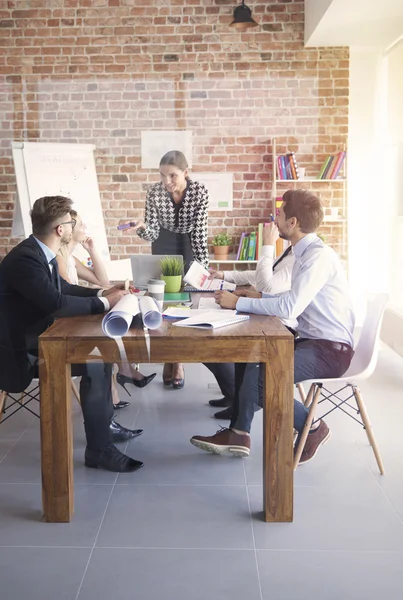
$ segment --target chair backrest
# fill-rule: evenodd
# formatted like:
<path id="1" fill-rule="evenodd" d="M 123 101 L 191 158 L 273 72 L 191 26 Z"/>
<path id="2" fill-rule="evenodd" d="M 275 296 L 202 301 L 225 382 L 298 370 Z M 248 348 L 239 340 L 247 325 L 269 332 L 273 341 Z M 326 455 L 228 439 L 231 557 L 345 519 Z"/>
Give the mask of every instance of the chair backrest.
<path id="1" fill-rule="evenodd" d="M 355 376 L 359 375 L 359 378 L 363 379 L 369 377 L 374 371 L 377 362 L 380 331 L 385 310 L 389 297 L 386 293 L 375 295 L 375 298 L 369 303 L 361 334 L 357 345 L 355 349 L 355 353 L 350 366 L 348 370 L 343 377 Z"/>

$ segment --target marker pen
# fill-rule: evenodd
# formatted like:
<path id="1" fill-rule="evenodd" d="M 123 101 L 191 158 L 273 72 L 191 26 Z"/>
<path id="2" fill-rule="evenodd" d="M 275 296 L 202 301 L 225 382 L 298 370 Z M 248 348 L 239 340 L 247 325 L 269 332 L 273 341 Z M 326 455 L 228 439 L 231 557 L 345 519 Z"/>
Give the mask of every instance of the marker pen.
<path id="1" fill-rule="evenodd" d="M 132 227 L 135 227 L 136 223 L 137 222 L 129 222 L 131 223 L 127 223 L 119 225 L 117 227 L 118 230 L 124 230 L 128 229 Z"/>

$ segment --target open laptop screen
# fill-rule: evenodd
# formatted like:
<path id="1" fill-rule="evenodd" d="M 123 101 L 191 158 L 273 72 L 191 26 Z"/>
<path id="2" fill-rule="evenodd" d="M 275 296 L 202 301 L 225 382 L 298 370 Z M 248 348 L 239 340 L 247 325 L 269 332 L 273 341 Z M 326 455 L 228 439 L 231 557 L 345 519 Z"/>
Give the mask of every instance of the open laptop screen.
<path id="1" fill-rule="evenodd" d="M 133 280 L 133 284 L 140 289 L 147 289 L 147 284 L 150 279 L 160 279 L 161 275 L 161 259 L 165 258 L 167 255 L 132 255 L 130 259 L 131 260 L 131 264 Z M 183 255 L 169 255 L 180 260 L 182 263 L 182 277 L 183 275 Z"/>

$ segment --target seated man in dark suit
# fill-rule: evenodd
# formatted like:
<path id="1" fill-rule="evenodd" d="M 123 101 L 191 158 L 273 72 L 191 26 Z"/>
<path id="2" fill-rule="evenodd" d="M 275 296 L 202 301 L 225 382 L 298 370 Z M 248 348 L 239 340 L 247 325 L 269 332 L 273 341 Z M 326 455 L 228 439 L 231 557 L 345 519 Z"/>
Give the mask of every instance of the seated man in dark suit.
<path id="1" fill-rule="evenodd" d="M 75 223 L 70 214 L 72 200 L 61 196 L 39 198 L 34 204 L 31 214 L 33 235 L 16 246 L 0 263 L 0 389 L 10 392 L 23 392 L 37 373 L 38 336 L 50 326 L 56 317 L 63 317 L 102 313 L 115 305 L 126 292 L 115 287 L 105 291 L 67 284 L 59 275 L 56 258 L 61 244 L 70 242 Z M 87 443 L 85 462 L 87 467 L 102 468 L 116 472 L 132 472 L 144 464 L 123 454 L 112 443 L 124 441 L 141 434 L 143 430 L 129 430 L 121 426 L 113 420 L 113 407 L 111 393 L 112 365 L 89 362 L 85 365 L 72 365 L 72 374 L 81 376 L 80 393 Z"/>

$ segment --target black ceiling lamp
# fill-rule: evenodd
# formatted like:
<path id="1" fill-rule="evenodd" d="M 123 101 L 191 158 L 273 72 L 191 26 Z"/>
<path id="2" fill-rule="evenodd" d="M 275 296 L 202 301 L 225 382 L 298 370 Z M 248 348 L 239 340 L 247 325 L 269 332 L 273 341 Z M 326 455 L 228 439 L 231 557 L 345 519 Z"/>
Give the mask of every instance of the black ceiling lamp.
<path id="1" fill-rule="evenodd" d="M 252 12 L 250 8 L 244 4 L 244 0 L 242 0 L 242 4 L 236 7 L 233 14 L 234 18 L 230 25 L 239 31 L 245 31 L 250 28 L 258 26 L 258 24 L 252 17 Z"/>

